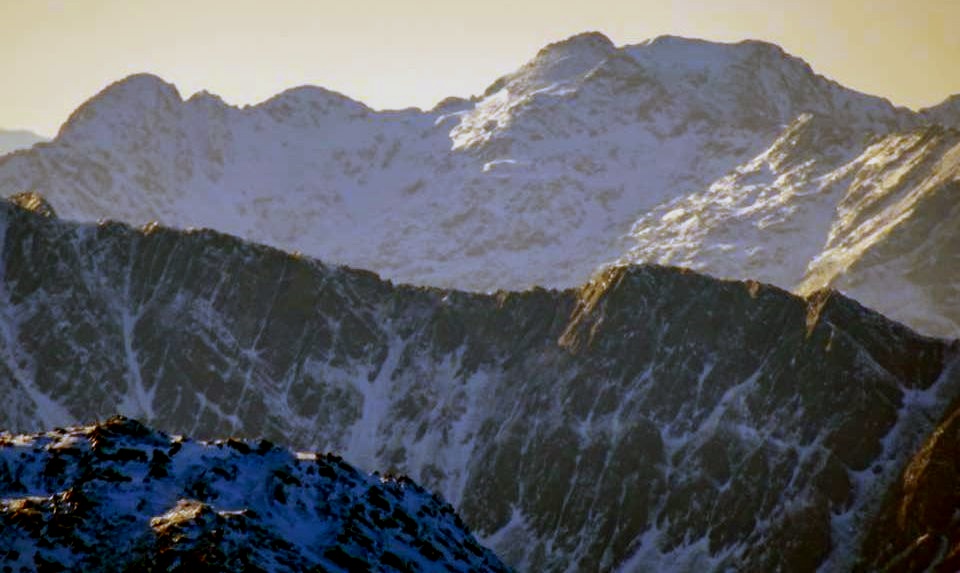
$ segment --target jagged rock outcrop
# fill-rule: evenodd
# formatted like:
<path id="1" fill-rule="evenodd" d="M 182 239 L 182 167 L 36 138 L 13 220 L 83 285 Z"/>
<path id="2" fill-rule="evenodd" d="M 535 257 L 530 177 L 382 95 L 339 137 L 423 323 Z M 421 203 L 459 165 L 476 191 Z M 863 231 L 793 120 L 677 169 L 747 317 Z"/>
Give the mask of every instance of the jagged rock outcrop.
<path id="1" fill-rule="evenodd" d="M 232 439 L 205 443 L 161 433 L 126 418 L 111 418 L 105 422 L 29 435 L 0 434 L 0 565 L 4 570 L 59 571 L 345 571 L 509 571 L 492 552 L 478 544 L 449 505 L 408 479 L 363 474 L 333 454 L 293 454 L 266 441 L 250 442 Z"/>
<path id="2" fill-rule="evenodd" d="M 299 448 L 338 451 L 362 468 L 407 473 L 451 502 L 477 534 L 511 564 L 528 571 L 593 570 L 807 570 L 851 565 L 865 519 L 957 389 L 956 346 L 917 334 L 834 292 L 823 290 L 802 298 L 761 283 L 722 281 L 680 269 L 649 266 L 610 269 L 580 289 L 563 291 L 535 290 L 489 295 L 392 285 L 367 272 L 338 268 L 210 231 L 179 232 L 154 225 L 139 229 L 109 222 L 94 226 L 62 222 L 5 203 L 0 211 L 3 240 L 0 263 L 0 388 L 6 398 L 0 409 L 0 425 L 27 432 L 120 411 L 164 430 L 211 438 L 224 435 L 261 436 Z"/>
<path id="3" fill-rule="evenodd" d="M 0 160 L 0 194 L 41 190 L 64 218 L 94 221 L 105 218 L 140 224 L 155 220 L 181 228 L 208 227 L 337 263 L 370 269 L 391 280 L 483 292 L 540 286 L 566 288 L 586 282 L 599 265 L 612 261 L 680 265 L 726 278 L 757 279 L 804 293 L 829 285 L 931 335 L 958 336 L 954 288 L 915 268 L 947 256 L 951 215 L 934 211 L 923 224 L 937 228 L 938 235 L 908 251 L 884 248 L 887 236 L 898 233 L 898 219 L 889 219 L 878 233 L 862 234 L 846 222 L 873 218 L 876 201 L 863 196 L 924 197 L 931 193 L 923 178 L 957 182 L 944 147 L 919 148 L 920 156 L 900 146 L 923 135 L 930 122 L 956 126 L 955 99 L 918 114 L 817 75 L 805 62 L 766 42 L 726 44 L 667 36 L 619 48 L 601 34 L 587 32 L 547 46 L 516 71 L 496 80 L 479 98 L 449 98 L 431 110 L 376 111 L 331 90 L 301 85 L 254 106 L 232 107 L 205 91 L 186 98 L 161 78 L 139 73 L 107 87 L 75 112 L 52 143 Z M 919 160 L 913 177 L 897 179 L 900 168 Z M 867 267 L 897 269 L 879 279 Z"/>
<path id="4" fill-rule="evenodd" d="M 29 191 L 16 194 L 8 198 L 9 202 L 26 210 L 34 212 L 46 217 L 55 218 L 56 214 L 52 207 L 41 194 L 35 191 Z"/>

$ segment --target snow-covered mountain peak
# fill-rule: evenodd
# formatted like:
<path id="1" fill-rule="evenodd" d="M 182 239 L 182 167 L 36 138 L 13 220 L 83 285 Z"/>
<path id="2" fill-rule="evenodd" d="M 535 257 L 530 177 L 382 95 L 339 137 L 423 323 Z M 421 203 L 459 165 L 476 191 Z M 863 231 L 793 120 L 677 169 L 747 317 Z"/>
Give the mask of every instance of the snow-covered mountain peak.
<path id="1" fill-rule="evenodd" d="M 574 36 L 562 41 L 550 44 L 541 50 L 535 57 L 516 72 L 501 79 L 487 90 L 487 94 L 494 93 L 500 83 L 513 93 L 527 93 L 553 85 L 577 80 L 617 51 L 617 47 L 605 36 L 595 31 Z"/>
<path id="2" fill-rule="evenodd" d="M 154 74 L 148 73 L 135 73 L 107 86 L 91 101 L 104 100 L 111 98 L 133 101 L 140 100 L 144 103 L 155 103 L 159 101 L 170 99 L 182 100 L 179 91 L 175 85 Z"/>
<path id="3" fill-rule="evenodd" d="M 485 149 L 492 158 L 511 152 L 540 153 L 523 144 L 531 139 L 538 142 L 545 137 L 544 132 L 554 131 L 568 139 L 572 132 L 584 132 L 588 123 L 595 134 L 624 121 L 618 115 L 619 109 L 601 109 L 640 105 L 650 94 L 636 94 L 633 88 L 646 81 L 639 66 L 602 34 L 589 31 L 549 45 L 516 71 L 500 78 L 489 87 L 473 108 L 456 112 L 459 122 L 450 133 L 454 149 Z M 642 118 L 633 113 L 626 123 L 633 123 Z M 553 148 L 542 144 L 533 144 L 538 148 Z M 609 80 L 622 83 L 625 79 L 630 85 L 615 84 Z M 583 117 L 587 111 L 591 117 Z"/>
<path id="4" fill-rule="evenodd" d="M 568 134 L 572 130 L 583 130 L 596 135 L 618 125 L 642 124 L 657 134 L 675 136 L 691 129 L 702 131 L 745 129 L 772 137 L 802 113 L 810 113 L 868 131 L 882 131 L 915 125 L 917 119 L 906 109 L 895 107 L 887 100 L 853 91 L 815 73 L 805 61 L 788 54 L 776 44 L 754 40 L 724 43 L 665 35 L 639 44 L 617 47 L 601 33 L 586 33 L 547 46 L 522 67 L 492 83 L 474 109 L 455 112 L 461 121 L 450 134 L 456 149 L 494 148 L 494 155 L 517 151 L 516 142 L 526 152 L 523 142 L 528 131 Z"/>
<path id="5" fill-rule="evenodd" d="M 179 112 L 183 100 L 175 86 L 152 74 L 141 73 L 129 76 L 108 86 L 75 110 L 61 128 L 57 139 L 75 143 L 86 140 L 102 140 L 107 145 L 114 130 L 127 131 L 132 128 L 153 128 L 168 122 L 166 118 Z"/>
<path id="6" fill-rule="evenodd" d="M 598 31 L 588 31 L 571 36 L 565 39 L 550 43 L 538 52 L 537 59 L 560 53 L 569 56 L 595 51 L 610 53 L 617 47 L 606 35 Z"/>
<path id="7" fill-rule="evenodd" d="M 747 59 L 762 54 L 778 56 L 784 59 L 791 58 L 778 46 L 763 41 L 749 40 L 736 43 L 727 43 L 670 35 L 664 35 L 623 48 L 637 60 L 656 69 L 661 74 L 685 75 L 694 72 L 704 72 L 714 74 L 723 74 L 731 67 L 742 63 Z"/>
<path id="8" fill-rule="evenodd" d="M 219 108 L 228 107 L 228 106 L 221 97 L 206 90 L 201 90 L 190 96 L 186 101 L 187 104 L 196 106 L 200 106 L 210 108 Z"/>
<path id="9" fill-rule="evenodd" d="M 622 48 L 661 82 L 671 95 L 696 114 L 722 121 L 757 127 L 773 128 L 788 123 L 804 112 L 833 117 L 848 124 L 857 124 L 869 129 L 885 129 L 909 125 L 910 112 L 901 108 L 896 108 L 885 99 L 856 92 L 815 73 L 807 62 L 786 52 L 775 44 L 754 40 L 726 43 L 670 36 L 662 36 L 652 40 Z"/>
<path id="10" fill-rule="evenodd" d="M 182 98 L 176 86 L 155 75 L 147 73 L 138 73 L 126 77 L 109 85 L 87 101 L 76 110 L 64 125 L 64 129 L 68 129 L 78 121 L 87 118 L 91 111 L 101 110 L 114 114 L 121 113 L 125 111 L 138 112 L 182 102 Z"/>
<path id="11" fill-rule="evenodd" d="M 576 80 L 618 50 L 609 38 L 598 32 L 589 32 L 570 37 L 564 40 L 550 44 L 540 50 L 537 55 L 516 71 L 500 78 L 488 87 L 483 95 L 487 97 L 505 89 L 514 94 L 527 94 L 543 88 Z"/>
<path id="12" fill-rule="evenodd" d="M 279 120 L 286 116 L 301 114 L 318 115 L 334 114 L 348 116 L 363 115 L 372 111 L 367 106 L 338 92 L 317 86 L 305 85 L 286 90 L 254 107 L 265 111 L 273 117 Z"/>

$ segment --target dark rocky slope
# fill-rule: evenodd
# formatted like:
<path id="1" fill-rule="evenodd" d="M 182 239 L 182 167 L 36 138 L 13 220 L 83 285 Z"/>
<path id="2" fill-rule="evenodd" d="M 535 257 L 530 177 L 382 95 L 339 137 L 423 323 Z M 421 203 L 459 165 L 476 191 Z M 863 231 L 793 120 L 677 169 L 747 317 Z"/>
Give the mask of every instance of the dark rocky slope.
<path id="1" fill-rule="evenodd" d="M 893 572 L 925 571 L 950 572 L 960 570 L 960 471 L 960 402 L 955 402 L 936 428 L 904 469 L 885 497 L 882 510 L 872 524 L 864 543 L 858 568 L 864 571 L 879 570 Z"/>
<path id="2" fill-rule="evenodd" d="M 0 296 L 0 386 L 5 394 L 1 425 L 18 430 L 33 430 L 120 411 L 163 429 L 199 436 L 262 436 L 301 448 L 340 451 L 352 464 L 406 472 L 452 502 L 467 523 L 510 563 L 529 571 L 592 570 L 806 570 L 849 567 L 877 500 L 941 414 L 960 377 L 953 370 L 957 347 L 913 332 L 829 290 L 801 298 L 759 283 L 717 280 L 683 270 L 650 266 L 612 269 L 579 290 L 481 294 L 391 285 L 366 272 L 338 268 L 208 231 L 178 232 L 153 226 L 137 230 L 113 222 L 94 226 L 70 224 L 4 204 Z"/>
<path id="3" fill-rule="evenodd" d="M 479 545 L 450 506 L 406 478 L 395 479 L 361 473 L 334 455 L 294 454 L 265 441 L 251 442 L 232 440 L 203 443 L 161 433 L 126 418 L 113 418 L 103 423 L 30 435 L 0 434 L 0 566 L 5 571 L 286 571 L 401 572 L 437 570 L 454 571 L 509 571 L 490 551 Z"/>

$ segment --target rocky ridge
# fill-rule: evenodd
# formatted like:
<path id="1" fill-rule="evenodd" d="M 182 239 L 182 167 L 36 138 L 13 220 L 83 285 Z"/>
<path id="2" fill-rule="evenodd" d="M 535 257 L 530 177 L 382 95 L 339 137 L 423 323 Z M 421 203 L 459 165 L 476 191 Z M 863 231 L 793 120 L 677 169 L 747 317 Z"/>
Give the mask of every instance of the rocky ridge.
<path id="1" fill-rule="evenodd" d="M 112 222 L 78 226 L 10 204 L 2 205 L 0 387 L 7 398 L 0 408 L 0 426 L 29 432 L 117 412 L 143 419 L 160 429 L 208 438 L 226 435 L 261 436 L 302 449 L 336 451 L 360 467 L 405 473 L 448 499 L 476 533 L 511 565 L 530 571 L 599 570 L 805 570 L 849 567 L 859 558 L 856 549 L 883 495 L 957 393 L 956 344 L 921 336 L 830 290 L 820 290 L 801 298 L 762 283 L 718 280 L 681 269 L 643 265 L 609 269 L 578 290 L 502 292 L 491 295 L 393 285 L 371 273 L 336 267 L 210 231 L 181 232 L 153 225 L 138 229 Z"/>
<path id="2" fill-rule="evenodd" d="M 408 479 L 363 474 L 334 455 L 290 453 L 266 441 L 251 442 L 232 439 L 207 443 L 163 434 L 126 418 L 112 418 L 106 422 L 27 435 L 0 434 L 0 565 L 6 570 L 47 571 L 59 570 L 108 571 L 392 571 L 509 571 L 494 554 L 477 543 L 450 506 Z"/>

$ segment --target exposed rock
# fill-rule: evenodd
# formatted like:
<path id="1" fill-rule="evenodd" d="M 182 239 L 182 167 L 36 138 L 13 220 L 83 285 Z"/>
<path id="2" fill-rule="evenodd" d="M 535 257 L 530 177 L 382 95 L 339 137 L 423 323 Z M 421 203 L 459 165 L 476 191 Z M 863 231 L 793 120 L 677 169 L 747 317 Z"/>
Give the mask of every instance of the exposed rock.
<path id="1" fill-rule="evenodd" d="M 889 572 L 934 571 L 941 572 L 956 571 L 960 566 L 960 439 L 960 407 L 956 402 L 948 413 L 903 470 L 898 479 L 887 492 L 882 509 L 865 537 L 858 569 L 862 571 L 884 571 Z"/>
<path id="2" fill-rule="evenodd" d="M 14 194 L 8 198 L 8 201 L 25 209 L 39 214 L 46 217 L 55 218 L 56 214 L 53 208 L 40 193 L 33 191 Z"/>
<path id="3" fill-rule="evenodd" d="M 113 418 L 104 423 L 28 435 L 0 434 L 0 566 L 3 570 L 166 571 L 316 570 L 331 571 L 423 571 L 442 567 L 447 571 L 509 571 L 493 553 L 479 545 L 449 506 L 409 480 L 401 481 L 363 474 L 334 457 L 272 449 L 267 456 L 225 447 L 222 441 L 204 443 L 162 434 L 126 418 Z M 160 476 L 148 469 L 147 458 L 175 444 L 180 446 L 165 462 L 171 473 Z M 138 454 L 110 458 L 97 453 L 105 447 Z M 416 525 L 409 531 L 397 526 L 401 519 Z M 46 471 L 58 459 L 58 472 Z"/>

